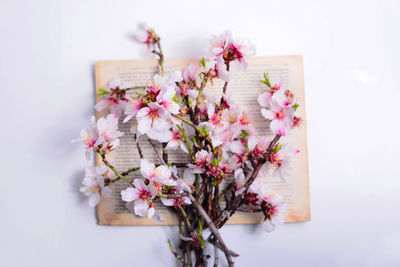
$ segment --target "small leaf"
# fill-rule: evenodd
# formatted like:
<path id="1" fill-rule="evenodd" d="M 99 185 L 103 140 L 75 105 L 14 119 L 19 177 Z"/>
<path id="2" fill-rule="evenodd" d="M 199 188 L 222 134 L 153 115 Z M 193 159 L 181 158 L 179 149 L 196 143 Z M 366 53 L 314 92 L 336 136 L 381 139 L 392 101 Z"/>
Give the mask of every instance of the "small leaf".
<path id="1" fill-rule="evenodd" d="M 174 97 L 174 101 L 180 103 L 181 103 L 181 99 L 180 101 L 176 95 L 175 93 Z"/>
<path id="2" fill-rule="evenodd" d="M 240 139 L 242 139 L 250 135 L 249 134 L 248 132 L 244 132 L 242 133 L 237 137 Z"/>
<path id="3" fill-rule="evenodd" d="M 101 96 L 106 94 L 110 94 L 112 93 L 102 88 L 101 88 L 97 91 L 99 91 L 98 96 Z"/>
<path id="4" fill-rule="evenodd" d="M 297 103 L 293 105 L 293 108 L 295 112 L 299 106 L 299 104 Z"/>
<path id="5" fill-rule="evenodd" d="M 271 85 L 269 79 L 268 73 L 264 73 L 264 80 L 260 80 L 260 82 L 266 85 L 271 88 Z"/>
<path id="6" fill-rule="evenodd" d="M 205 243 L 204 239 L 203 239 L 202 235 L 198 235 L 200 236 L 197 238 L 199 238 L 199 242 L 200 242 L 202 249 L 204 247 Z"/>
<path id="7" fill-rule="evenodd" d="M 274 147 L 273 152 L 276 153 L 282 148 L 282 145 L 280 143 L 276 143 L 278 144 Z"/>
<path id="8" fill-rule="evenodd" d="M 202 66 L 203 66 L 204 69 L 206 69 L 206 64 L 204 56 L 200 61 Z"/>
<path id="9" fill-rule="evenodd" d="M 203 228 L 201 218 L 198 219 L 199 231 L 200 236 L 203 231 Z"/>

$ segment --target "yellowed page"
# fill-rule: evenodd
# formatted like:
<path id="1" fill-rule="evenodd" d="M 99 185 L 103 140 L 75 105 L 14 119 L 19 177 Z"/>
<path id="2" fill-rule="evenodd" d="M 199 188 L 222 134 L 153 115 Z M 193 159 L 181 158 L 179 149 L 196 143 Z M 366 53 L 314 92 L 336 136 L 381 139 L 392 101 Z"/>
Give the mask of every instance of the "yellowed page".
<path id="1" fill-rule="evenodd" d="M 273 81 L 279 78 L 283 79 L 283 86 L 294 91 L 301 108 L 296 111 L 305 120 L 305 108 L 303 64 L 301 56 L 277 56 L 275 57 L 256 57 L 248 59 L 248 68 L 246 72 L 231 71 L 231 80 L 227 90 L 232 93 L 236 103 L 249 112 L 259 134 L 269 134 L 266 120 L 261 116 L 260 107 L 257 102 L 257 96 L 266 88 L 258 81 L 263 78 L 263 72 L 268 72 L 270 77 Z M 293 159 L 289 172 L 291 179 L 287 184 L 276 177 L 268 178 L 272 188 L 285 196 L 289 209 L 286 219 L 287 222 L 305 221 L 310 219 L 310 214 L 306 133 L 306 128 L 304 124 L 300 129 L 296 129 L 288 136 L 280 140 L 284 142 L 289 142 L 302 151 Z M 109 80 L 117 76 L 123 81 L 128 82 L 133 86 L 146 85 L 156 71 L 157 60 L 143 60 L 103 61 L 97 63 L 95 72 L 96 78 L 96 90 L 105 86 Z M 104 225 L 159 225 L 155 221 L 138 217 L 128 211 L 120 196 L 119 192 L 128 186 L 123 181 L 112 184 L 113 198 L 102 198 L 97 209 L 98 223 Z M 110 161 L 121 171 L 132 167 L 139 166 L 139 158 L 134 141 L 133 135 L 128 130 L 132 126 L 129 122 L 125 124 L 120 123 L 120 128 L 125 134 L 121 139 L 121 146 L 109 156 Z M 227 222 L 231 224 L 250 224 L 259 223 L 262 217 L 261 213 L 244 213 L 238 212 Z M 192 59 L 167 59 L 165 65 L 166 73 L 176 70 L 182 70 Z M 159 205 L 155 208 L 164 221 L 163 225 L 173 225 L 178 223 L 175 217 L 166 207 Z M 148 142 L 141 142 L 142 149 L 145 157 L 157 162 L 159 162 Z M 188 156 L 182 152 L 175 155 L 175 152 L 170 152 L 170 162 L 188 162 Z M 222 82 L 216 82 L 212 87 L 216 92 L 220 92 L 223 85 Z M 130 175 L 131 178 L 140 176 L 140 171 Z M 97 118 L 105 114 L 97 113 Z M 97 96 L 96 103 L 102 98 Z"/>

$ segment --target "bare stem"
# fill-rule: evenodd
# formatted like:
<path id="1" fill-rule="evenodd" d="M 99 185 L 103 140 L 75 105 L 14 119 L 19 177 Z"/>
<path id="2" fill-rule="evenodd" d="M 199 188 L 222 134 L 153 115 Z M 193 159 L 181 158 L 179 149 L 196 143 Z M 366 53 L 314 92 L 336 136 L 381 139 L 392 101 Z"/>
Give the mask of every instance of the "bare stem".
<path id="1" fill-rule="evenodd" d="M 189 198 L 196 207 L 198 210 L 200 214 L 204 219 L 214 236 L 218 241 L 221 246 L 224 253 L 227 259 L 229 266 L 230 267 L 234 266 L 234 262 L 233 262 L 230 254 L 229 251 L 217 228 L 212 221 L 205 210 L 204 209 L 193 196 L 194 195 L 189 194 L 188 196 Z"/>
<path id="2" fill-rule="evenodd" d="M 224 84 L 223 89 L 223 94 L 225 94 L 227 89 L 228 84 L 227 80 Z M 230 67 L 229 61 L 226 65 L 226 69 L 229 73 Z"/>
<path id="3" fill-rule="evenodd" d="M 161 154 L 157 149 L 156 145 L 153 140 L 149 139 L 148 138 L 148 142 L 152 145 L 153 149 L 155 152 L 157 156 L 162 164 L 167 165 L 163 158 Z"/>
<path id="4" fill-rule="evenodd" d="M 181 132 L 185 140 L 187 148 L 188 148 L 189 154 L 193 162 L 195 161 L 195 159 L 190 145 L 189 140 L 184 130 L 181 126 L 177 124 L 178 125 L 176 125 Z"/>
<path id="5" fill-rule="evenodd" d="M 136 167 L 129 169 L 126 171 L 120 174 L 123 176 L 125 176 L 134 171 L 140 170 L 140 167 Z M 105 181 L 105 186 L 106 186 L 119 180 L 120 180 L 120 177 L 117 176 L 116 178 L 108 180 Z"/>
<path id="6" fill-rule="evenodd" d="M 176 258 L 177 259 L 181 262 L 182 262 L 184 266 L 188 266 L 184 259 L 175 251 L 170 240 L 168 238 L 168 242 L 169 246 L 171 252 Z"/>
<path id="7" fill-rule="evenodd" d="M 137 150 L 141 159 L 143 158 L 143 155 L 142 150 L 138 139 L 136 143 Z M 136 140 L 137 136 L 135 133 L 134 138 L 136 142 Z"/>
<path id="8" fill-rule="evenodd" d="M 216 151 L 214 146 L 208 134 L 206 133 L 196 125 L 190 121 L 183 117 L 179 115 L 173 115 L 176 117 L 180 119 L 184 122 L 193 127 L 197 132 L 198 133 L 204 138 L 205 138 L 211 149 L 214 155 L 216 154 Z"/>
<path id="9" fill-rule="evenodd" d="M 133 186 L 133 182 L 129 179 L 119 173 L 115 168 L 115 167 L 110 164 L 106 158 L 104 153 L 103 152 L 102 148 L 100 148 L 98 152 L 100 155 L 104 164 L 110 168 L 117 176 L 119 178 L 123 180 Z"/>

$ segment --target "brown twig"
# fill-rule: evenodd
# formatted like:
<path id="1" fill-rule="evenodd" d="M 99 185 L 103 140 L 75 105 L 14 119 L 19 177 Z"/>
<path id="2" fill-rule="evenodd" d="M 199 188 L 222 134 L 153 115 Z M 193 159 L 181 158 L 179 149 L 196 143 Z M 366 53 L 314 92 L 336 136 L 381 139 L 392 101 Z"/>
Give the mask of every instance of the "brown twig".
<path id="1" fill-rule="evenodd" d="M 245 194 L 250 186 L 258 175 L 258 174 L 266 160 L 267 159 L 264 159 L 259 161 L 256 167 L 244 186 L 245 189 L 242 194 L 240 194 L 234 198 L 231 202 L 224 210 L 214 222 L 218 227 L 219 228 L 226 223 L 227 220 L 233 215 L 240 203 L 244 194 Z M 224 217 L 225 213 L 228 212 L 230 216 Z"/>
<path id="2" fill-rule="evenodd" d="M 129 179 L 119 173 L 115 168 L 115 167 L 110 164 L 106 158 L 104 153 L 103 152 L 102 148 L 99 146 L 100 147 L 98 152 L 100 155 L 104 164 L 112 170 L 116 175 L 116 176 L 133 186 L 133 182 Z"/>
<path id="3" fill-rule="evenodd" d="M 153 140 L 149 139 L 148 138 L 148 142 L 152 145 L 153 149 L 155 152 L 158 158 L 162 164 L 167 165 L 159 151 L 157 149 L 156 145 Z"/>
<path id="4" fill-rule="evenodd" d="M 227 89 L 228 84 L 227 80 L 224 84 L 223 89 L 223 94 L 225 94 Z M 229 61 L 226 65 L 226 69 L 229 73 L 230 67 Z"/>
<path id="5" fill-rule="evenodd" d="M 214 236 L 218 241 L 221 246 L 230 267 L 234 266 L 234 262 L 233 262 L 230 254 L 229 251 L 217 228 L 204 209 L 193 196 L 194 195 L 189 194 L 188 196 L 189 198 L 196 207 L 198 210 L 200 214 L 204 219 Z"/>
<path id="6" fill-rule="evenodd" d="M 143 158 L 143 155 L 142 150 L 138 139 L 136 143 L 137 150 L 141 159 Z M 134 138 L 136 142 L 136 140 L 137 136 L 135 133 Z"/>
<path id="7" fill-rule="evenodd" d="M 162 152 L 163 151 L 162 157 L 163 157 L 164 162 L 168 163 L 168 153 L 165 148 L 166 148 L 167 144 L 168 143 L 162 143 L 163 148 Z"/>
<path id="8" fill-rule="evenodd" d="M 216 245 L 218 249 L 220 249 L 222 252 L 222 247 L 220 245 L 217 241 L 218 240 L 216 240 L 212 238 L 211 240 L 211 238 L 207 241 L 209 242 Z M 231 250 L 229 250 L 229 254 L 230 253 L 232 257 L 238 257 L 241 256 L 237 253 Z"/>

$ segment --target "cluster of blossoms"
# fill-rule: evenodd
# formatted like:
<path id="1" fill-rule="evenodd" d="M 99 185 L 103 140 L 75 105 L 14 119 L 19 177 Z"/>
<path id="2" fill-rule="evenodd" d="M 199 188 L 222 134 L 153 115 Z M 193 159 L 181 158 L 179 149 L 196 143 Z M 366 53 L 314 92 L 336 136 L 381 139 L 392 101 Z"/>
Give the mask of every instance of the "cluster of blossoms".
<path id="1" fill-rule="evenodd" d="M 290 145 L 279 143 L 280 138 L 287 135 L 292 129 L 301 125 L 302 120 L 294 114 L 298 107 L 293 92 L 283 87 L 282 83 L 272 84 L 266 73 L 261 81 L 265 86 L 265 90 L 258 97 L 262 115 L 266 118 L 273 137 L 257 135 L 249 114 L 234 103 L 233 97 L 227 90 L 230 79 L 230 69 L 236 65 L 240 71 L 247 68 L 246 58 L 255 54 L 255 47 L 248 42 L 233 38 L 232 34 L 228 31 L 212 38 L 210 49 L 211 57 L 189 65 L 182 71 L 178 71 L 165 75 L 163 70 L 164 58 L 160 43 L 160 38 L 153 29 L 143 25 L 136 37 L 138 41 L 144 44 L 144 53 L 159 56 L 159 72 L 144 86 L 131 87 L 116 79 L 112 80 L 105 89 L 100 89 L 99 94 L 105 98 L 96 105 L 98 112 L 108 108 L 110 114 L 105 118 L 101 118 L 96 122 L 92 119 L 92 130 L 82 130 L 81 138 L 86 147 L 88 154 L 94 151 L 100 154 L 105 165 L 87 169 L 81 192 L 90 197 L 89 204 L 96 205 L 101 196 L 107 197 L 111 195 L 110 184 L 122 180 L 130 185 L 121 192 L 121 198 L 136 215 L 149 218 L 162 219 L 156 212 L 155 206 L 158 201 L 172 209 L 186 228 L 181 230 L 182 240 L 190 250 L 203 251 L 204 241 L 212 235 L 222 248 L 230 264 L 230 256 L 217 230 L 238 210 L 245 208 L 251 211 L 258 211 L 264 214 L 263 227 L 268 233 L 284 221 L 287 207 L 282 196 L 273 192 L 266 182 L 265 177 L 269 175 L 277 175 L 287 182 L 288 178 L 287 170 L 291 157 L 299 152 Z M 162 164 L 156 165 L 143 157 L 138 148 L 141 159 L 139 167 L 120 173 L 106 158 L 107 154 L 116 148 L 123 133 L 117 130 L 119 118 L 132 126 L 130 130 L 135 134 L 137 143 L 143 135 L 152 145 L 156 141 L 163 144 L 163 150 L 174 150 L 179 149 L 188 154 L 191 162 L 177 164 L 168 162 L 167 152 L 158 157 Z M 220 97 L 213 93 L 208 86 L 215 78 L 224 81 L 222 93 Z M 140 170 L 141 176 L 131 180 L 125 176 L 135 170 Z M 176 169 L 184 167 L 182 179 Z M 198 260 L 203 264 L 205 259 L 199 256 Z M 205 229 L 212 233 L 205 236 Z"/>

